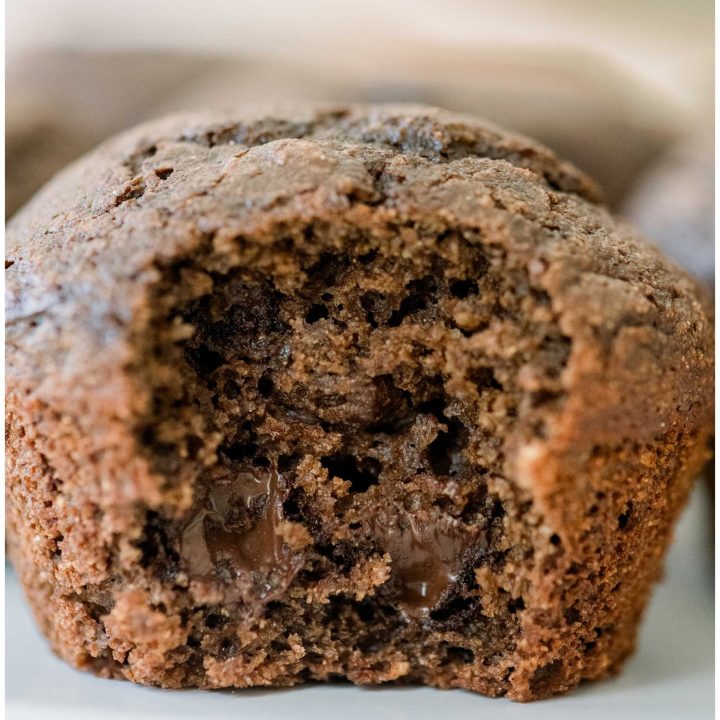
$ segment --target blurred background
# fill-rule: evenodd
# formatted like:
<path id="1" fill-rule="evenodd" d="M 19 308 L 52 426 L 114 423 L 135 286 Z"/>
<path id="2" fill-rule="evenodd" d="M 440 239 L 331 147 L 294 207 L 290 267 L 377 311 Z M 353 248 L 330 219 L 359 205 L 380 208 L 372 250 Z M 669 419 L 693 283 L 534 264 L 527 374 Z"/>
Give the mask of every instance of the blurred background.
<path id="1" fill-rule="evenodd" d="M 595 177 L 603 185 L 609 205 L 631 216 L 644 231 L 712 285 L 713 125 L 713 4 L 711 0 L 346 0 L 125 0 L 120 4 L 91 0 L 10 0 L 6 1 L 7 215 L 12 215 L 52 174 L 106 137 L 139 121 L 177 110 L 306 99 L 381 101 L 418 101 L 475 113 L 542 141 Z"/>

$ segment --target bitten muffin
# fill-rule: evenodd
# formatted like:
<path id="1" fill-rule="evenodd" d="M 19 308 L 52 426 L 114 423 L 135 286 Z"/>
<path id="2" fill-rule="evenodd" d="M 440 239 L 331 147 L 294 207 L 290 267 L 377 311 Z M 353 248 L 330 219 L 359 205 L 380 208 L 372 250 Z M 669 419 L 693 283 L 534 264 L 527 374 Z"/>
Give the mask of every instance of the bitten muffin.
<path id="1" fill-rule="evenodd" d="M 358 106 L 178 117 L 143 126 L 106 144 L 53 180 L 9 225 L 7 261 L 7 546 L 40 626 L 63 659 L 101 675 L 166 687 L 239 687 L 346 678 L 355 683 L 403 682 L 462 688 L 521 701 L 541 698 L 616 671 L 633 648 L 638 624 L 692 479 L 706 458 L 712 411 L 713 358 L 710 308 L 694 282 L 604 209 L 594 183 L 541 147 L 476 120 L 416 106 Z"/>

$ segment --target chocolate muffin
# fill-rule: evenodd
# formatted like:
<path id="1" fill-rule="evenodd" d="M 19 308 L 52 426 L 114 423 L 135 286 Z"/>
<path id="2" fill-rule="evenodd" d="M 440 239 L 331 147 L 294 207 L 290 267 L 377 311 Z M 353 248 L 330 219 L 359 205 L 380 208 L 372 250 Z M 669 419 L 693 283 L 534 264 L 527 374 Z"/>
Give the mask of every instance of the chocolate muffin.
<path id="1" fill-rule="evenodd" d="M 309 680 L 421 683 L 531 701 L 616 671 L 633 648 L 638 623 L 692 480 L 706 458 L 712 411 L 713 355 L 709 305 L 692 280 L 603 209 L 595 184 L 546 149 L 477 121 L 422 106 L 351 106 L 173 118 L 145 125 L 102 146 L 53 180 L 12 222 L 7 233 L 7 547 L 41 628 L 63 659 L 101 675 L 172 688 L 290 685 Z"/>

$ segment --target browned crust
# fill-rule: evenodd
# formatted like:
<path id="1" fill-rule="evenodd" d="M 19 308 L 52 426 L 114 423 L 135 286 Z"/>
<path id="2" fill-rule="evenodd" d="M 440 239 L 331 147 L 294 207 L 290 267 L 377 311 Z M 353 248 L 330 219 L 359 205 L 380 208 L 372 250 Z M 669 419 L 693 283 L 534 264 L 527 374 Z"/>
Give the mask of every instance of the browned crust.
<path id="1" fill-rule="evenodd" d="M 632 649 L 637 623 L 691 481 L 706 456 L 706 441 L 712 421 L 712 325 L 706 299 L 690 279 L 595 203 L 599 195 L 589 180 L 542 148 L 472 120 L 425 108 L 357 107 L 294 111 L 291 121 L 260 114 L 176 118 L 142 127 L 108 144 L 58 177 L 9 225 L 7 249 L 8 546 L 40 623 L 59 653 L 77 666 L 170 686 L 183 683 L 166 670 L 167 657 L 186 640 L 176 620 L 152 609 L 168 590 L 118 589 L 112 614 L 95 618 L 83 588 L 107 582 L 112 554 L 129 566 L 137 562 L 138 502 L 154 508 L 163 501 L 161 482 L 137 453 L 133 422 L 148 404 L 147 392 L 127 371 L 133 359 L 133 334 L 147 322 L 146 300 L 164 261 L 189 254 L 208 238 L 232 260 L 239 234 L 265 253 L 273 228 L 320 218 L 380 233 L 405 220 L 472 230 L 504 252 L 509 266 L 526 268 L 531 285 L 549 296 L 554 319 L 573 345 L 562 379 L 564 402 L 546 418 L 545 436 L 539 438 L 522 425 L 507 441 L 507 476 L 534 499 L 538 512 L 538 537 L 557 535 L 566 550 L 517 573 L 530 598 L 507 680 L 475 673 L 423 678 L 428 683 L 463 687 L 524 700 L 566 690 L 581 680 L 612 672 Z M 209 686 L 275 683 L 245 659 L 208 671 Z M 583 657 L 571 650 L 575 623 L 601 630 Z M 58 507 L 59 485 L 72 492 L 73 507 Z M 358 683 L 393 679 L 357 669 Z M 112 662 L 135 646 L 137 660 L 129 665 Z M 293 667 L 299 656 L 292 643 L 283 667 Z M 564 613 L 575 597 L 578 616 L 570 621 Z M 478 577 L 480 586 L 492 595 L 492 577 Z M 63 543 L 63 566 L 53 562 L 59 542 Z M 576 581 L 567 578 L 578 561 L 584 566 Z M 616 535 L 618 521 L 628 526 L 620 541 Z M 532 375 L 523 380 L 531 393 Z"/>

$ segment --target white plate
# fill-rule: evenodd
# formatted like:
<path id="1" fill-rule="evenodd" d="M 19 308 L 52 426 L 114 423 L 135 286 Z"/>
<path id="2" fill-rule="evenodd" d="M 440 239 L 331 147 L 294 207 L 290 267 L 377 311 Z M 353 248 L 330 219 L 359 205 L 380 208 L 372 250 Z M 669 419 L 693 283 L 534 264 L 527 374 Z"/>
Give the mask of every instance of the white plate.
<path id="1" fill-rule="evenodd" d="M 71 669 L 52 654 L 34 626 L 13 571 L 6 573 L 6 708 L 8 720 L 198 720 L 270 720 L 353 720 L 483 718 L 497 720 L 520 718 L 524 720 L 605 719 L 699 720 L 713 717 L 714 617 L 708 501 L 704 488 L 698 487 L 682 520 L 668 562 L 667 578 L 656 591 L 643 626 L 639 650 L 619 678 L 582 686 L 570 695 L 527 705 L 516 704 L 504 699 L 490 699 L 460 691 L 441 691 L 424 688 L 366 688 L 314 685 L 290 689 L 224 692 L 166 691 L 134 686 L 129 683 L 104 680 Z"/>

